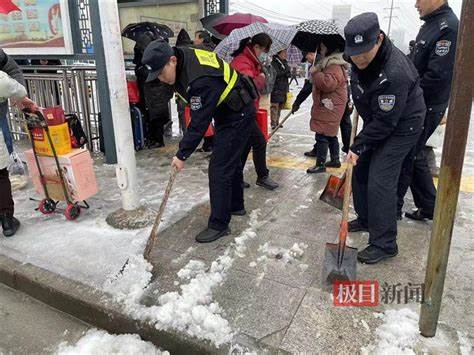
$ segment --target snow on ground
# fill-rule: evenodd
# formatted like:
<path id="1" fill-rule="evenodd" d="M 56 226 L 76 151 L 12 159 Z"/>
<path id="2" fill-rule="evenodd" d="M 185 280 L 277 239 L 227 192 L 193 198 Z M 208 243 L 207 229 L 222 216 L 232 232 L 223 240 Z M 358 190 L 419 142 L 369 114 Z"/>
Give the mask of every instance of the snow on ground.
<path id="1" fill-rule="evenodd" d="M 169 355 L 169 352 L 160 350 L 151 343 L 143 341 L 138 335 L 134 334 L 116 335 L 112 335 L 102 330 L 92 329 L 87 332 L 75 345 L 69 345 L 66 343 L 61 343 L 55 353 L 58 355 L 98 355 L 96 354 L 107 355 L 111 354 L 118 355 Z"/>
<path id="2" fill-rule="evenodd" d="M 211 341 L 217 347 L 232 340 L 233 332 L 228 321 L 222 317 L 223 311 L 217 303 L 213 301 L 212 293 L 215 288 L 223 283 L 236 257 L 241 257 L 242 253 L 246 250 L 245 243 L 257 236 L 256 230 L 260 225 L 258 218 L 259 210 L 253 210 L 250 216 L 249 228 L 242 232 L 226 250 L 207 269 L 204 261 L 190 260 L 177 274 L 180 279 L 189 283 L 180 285 L 180 292 L 168 292 L 158 297 L 158 305 L 149 307 L 141 304 L 140 299 L 145 292 L 145 288 L 151 277 L 151 266 L 139 257 L 131 259 L 121 275 L 106 281 L 104 288 L 119 302 L 123 303 L 125 311 L 134 318 L 153 322 L 156 328 L 162 330 L 173 330 L 183 332 L 188 335 Z M 301 247 L 296 245 L 291 249 L 294 254 L 303 254 Z"/>
<path id="3" fill-rule="evenodd" d="M 382 318 L 384 323 L 376 329 L 375 333 L 377 337 L 377 343 L 361 349 L 364 355 L 372 354 L 389 355 L 404 355 L 415 354 L 413 348 L 417 340 L 418 334 L 418 315 L 413 310 L 406 308 L 398 310 L 387 310 Z"/>
<path id="4" fill-rule="evenodd" d="M 100 193 L 88 201 L 91 207 L 89 210 L 83 210 L 79 219 L 73 222 L 67 221 L 61 212 L 47 217 L 34 209 L 38 206 L 38 202 L 30 201 L 30 197 L 41 198 L 30 185 L 27 189 L 14 192 L 16 216 L 23 224 L 14 238 L 0 238 L 0 252 L 21 262 L 30 263 L 61 275 L 97 288 L 101 289 L 109 275 L 115 275 L 121 268 L 127 259 L 141 255 L 152 227 L 134 231 L 114 229 L 105 222 L 107 215 L 121 207 L 120 193 L 116 183 L 114 166 L 103 164 L 97 161 L 95 167 Z M 180 173 L 169 200 L 160 229 L 163 230 L 180 219 L 194 207 L 209 200 L 208 191 L 207 174 L 191 168 Z M 141 203 L 158 210 L 168 177 L 168 164 L 158 150 L 146 152 L 137 159 L 140 182 L 138 187 Z M 192 187 L 192 195 L 181 185 L 184 180 Z"/>
<path id="5" fill-rule="evenodd" d="M 265 261 L 268 257 L 277 259 L 282 260 L 285 264 L 294 262 L 296 259 L 300 259 L 304 254 L 304 250 L 308 248 L 308 245 L 304 243 L 295 243 L 290 249 L 286 249 L 279 247 L 272 246 L 269 242 L 267 242 L 260 246 L 258 250 L 262 255 L 256 260 L 261 261 Z"/>

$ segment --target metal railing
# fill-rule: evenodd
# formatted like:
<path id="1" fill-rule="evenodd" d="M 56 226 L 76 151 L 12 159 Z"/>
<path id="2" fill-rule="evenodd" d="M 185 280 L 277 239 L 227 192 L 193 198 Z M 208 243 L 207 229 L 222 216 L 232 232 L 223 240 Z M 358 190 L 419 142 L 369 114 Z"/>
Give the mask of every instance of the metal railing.
<path id="1" fill-rule="evenodd" d="M 91 65 L 82 65 L 80 66 L 21 66 L 23 70 L 29 97 L 42 107 L 63 106 L 65 113 L 74 113 L 79 117 L 88 140 L 87 148 L 92 151 L 100 151 L 99 138 L 99 114 L 100 110 L 98 97 L 97 84 L 97 75 L 95 66 Z M 24 124 L 23 115 L 17 109 L 11 108 L 9 117 L 10 121 L 10 126 L 14 139 L 19 140 L 25 138 L 27 135 Z"/>

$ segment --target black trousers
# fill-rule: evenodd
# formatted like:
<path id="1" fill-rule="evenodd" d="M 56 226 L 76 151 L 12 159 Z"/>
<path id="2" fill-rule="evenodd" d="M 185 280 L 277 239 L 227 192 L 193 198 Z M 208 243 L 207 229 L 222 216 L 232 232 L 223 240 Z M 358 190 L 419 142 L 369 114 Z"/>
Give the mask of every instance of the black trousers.
<path id="1" fill-rule="evenodd" d="M 341 135 L 343 146 L 342 150 L 347 153 L 350 147 L 350 138 L 352 129 L 351 114 L 351 110 L 350 110 L 348 105 L 346 104 L 345 112 L 344 113 L 342 119 L 340 123 L 340 127 Z"/>
<path id="2" fill-rule="evenodd" d="M 294 77 L 292 76 L 290 81 L 289 84 L 290 86 L 294 80 L 298 86 L 299 84 L 297 78 L 298 77 Z"/>
<path id="3" fill-rule="evenodd" d="M 12 198 L 11 182 L 10 182 L 8 170 L 6 168 L 0 170 L 0 214 L 9 216 L 13 216 L 14 212 L 14 202 Z"/>
<path id="4" fill-rule="evenodd" d="M 317 161 L 321 163 L 326 162 L 328 151 L 329 149 L 331 160 L 339 160 L 339 146 L 338 137 L 331 137 L 316 133 L 315 137 L 316 141 L 315 148 L 316 146 L 316 151 Z"/>
<path id="5" fill-rule="evenodd" d="M 253 160 L 255 168 L 258 178 L 263 178 L 269 175 L 269 171 L 266 164 L 266 156 L 267 142 L 263 134 L 257 124 L 255 119 L 251 124 L 251 130 L 250 137 L 241 157 L 242 164 L 244 167 L 251 149 L 252 150 L 253 156 Z"/>
<path id="6" fill-rule="evenodd" d="M 424 150 L 425 145 L 427 141 L 439 125 L 444 114 L 444 112 L 427 112 L 425 119 L 423 132 L 420 135 L 416 145 L 409 154 L 408 158 L 402 168 L 399 181 L 398 194 L 398 202 L 397 209 L 401 212 L 404 202 L 404 198 L 409 186 L 413 195 L 415 206 L 422 209 L 429 214 L 433 214 L 435 205 L 436 195 L 436 190 Z"/>
<path id="7" fill-rule="evenodd" d="M 216 125 L 216 133 L 214 137 L 214 148 L 209 167 L 209 182 L 210 192 L 211 214 L 208 224 L 209 228 L 221 231 L 227 229 L 231 218 L 231 211 L 236 211 L 244 208 L 243 173 L 244 166 L 241 162 L 241 157 L 250 137 L 252 124 L 255 120 L 255 110 L 253 106 L 246 109 L 243 116 L 239 113 L 230 113 L 226 119 L 230 122 L 223 125 Z"/>
<path id="8" fill-rule="evenodd" d="M 419 134 L 407 136 L 390 136 L 384 143 L 370 151 L 362 153 L 354 169 L 353 180 L 353 192 L 354 206 L 359 219 L 368 226 L 369 234 L 369 243 L 383 249 L 390 250 L 396 247 L 397 225 L 396 215 L 397 209 L 397 192 L 398 182 L 402 165 L 410 152 L 416 144 Z"/>

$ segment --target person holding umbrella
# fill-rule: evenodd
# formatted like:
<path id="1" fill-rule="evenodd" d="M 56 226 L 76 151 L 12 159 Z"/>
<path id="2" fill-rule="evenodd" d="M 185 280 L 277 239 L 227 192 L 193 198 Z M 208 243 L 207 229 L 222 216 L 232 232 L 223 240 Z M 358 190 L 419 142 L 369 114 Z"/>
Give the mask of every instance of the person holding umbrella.
<path id="1" fill-rule="evenodd" d="M 232 55 L 233 59 L 230 66 L 240 73 L 253 79 L 254 84 L 260 93 L 264 90 L 266 83 L 265 73 L 262 70 L 262 63 L 266 58 L 272 44 L 272 39 L 267 33 L 260 33 L 250 38 L 244 39 L 240 42 L 240 46 Z M 242 157 L 242 166 L 246 163 L 250 150 L 252 150 L 254 163 L 257 174 L 257 180 L 256 184 L 269 190 L 277 189 L 279 185 L 269 177 L 269 171 L 266 164 L 266 156 L 267 142 L 261 130 L 257 125 L 256 120 L 253 120 L 251 130 L 251 135 L 246 147 L 243 152 Z M 258 111 L 259 105 L 259 99 L 255 99 L 255 106 Z"/>
<path id="2" fill-rule="evenodd" d="M 363 263 L 374 264 L 398 254 L 397 239 L 397 188 L 402 165 L 406 163 L 408 155 L 415 145 L 422 130 L 426 108 L 418 74 L 413 64 L 405 54 L 393 45 L 380 28 L 377 15 L 373 13 L 363 13 L 351 19 L 344 29 L 346 41 L 345 54 L 352 65 L 351 88 L 355 107 L 364 121 L 363 128 L 355 138 L 347 157 L 347 162 L 355 166 L 352 180 L 354 205 L 358 218 L 349 223 L 349 232 L 369 231 L 369 246 L 358 253 L 358 260 Z"/>
<path id="3" fill-rule="evenodd" d="M 286 103 L 290 85 L 288 80 L 291 75 L 290 67 L 287 62 L 287 51 L 282 49 L 278 54 L 273 56 L 272 65 L 275 70 L 276 76 L 275 83 L 271 95 L 271 124 L 272 130 L 276 129 L 279 125 L 281 111 Z"/>

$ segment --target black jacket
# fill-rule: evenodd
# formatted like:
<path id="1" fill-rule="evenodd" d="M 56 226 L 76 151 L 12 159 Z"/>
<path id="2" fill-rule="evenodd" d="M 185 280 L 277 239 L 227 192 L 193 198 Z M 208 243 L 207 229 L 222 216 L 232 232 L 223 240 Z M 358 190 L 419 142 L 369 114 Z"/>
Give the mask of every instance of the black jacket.
<path id="1" fill-rule="evenodd" d="M 392 135 L 410 135 L 417 134 L 422 130 L 426 109 L 420 84 L 420 79 L 412 62 L 386 38 L 385 38 L 375 58 L 365 70 L 359 70 L 354 64 L 351 79 L 351 90 L 354 103 L 364 122 L 363 128 L 356 138 L 350 150 L 359 155 L 364 152 L 382 145 L 387 138 Z"/>
<path id="2" fill-rule="evenodd" d="M 287 94 L 289 91 L 289 83 L 288 79 L 291 75 L 290 68 L 286 60 L 282 60 L 277 56 L 273 57 L 272 65 L 276 72 L 276 76 L 275 81 L 271 95 L 271 103 L 277 103 L 282 104 L 286 102 L 287 98 Z"/>
<path id="3" fill-rule="evenodd" d="M 449 99 L 455 58 L 457 36 L 459 23 L 458 19 L 447 3 L 437 10 L 430 14 L 421 18 L 425 22 L 419 31 L 413 51 L 410 55 L 417 69 L 421 79 L 421 86 L 424 92 L 425 102 L 429 111 L 441 112 L 447 109 Z"/>
<path id="4" fill-rule="evenodd" d="M 293 104 L 293 106 L 301 106 L 302 103 L 311 95 L 313 86 L 311 82 L 309 80 L 305 80 L 303 88 L 301 89 L 296 98 Z"/>

